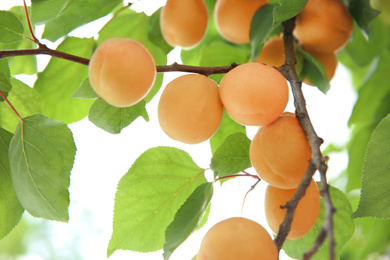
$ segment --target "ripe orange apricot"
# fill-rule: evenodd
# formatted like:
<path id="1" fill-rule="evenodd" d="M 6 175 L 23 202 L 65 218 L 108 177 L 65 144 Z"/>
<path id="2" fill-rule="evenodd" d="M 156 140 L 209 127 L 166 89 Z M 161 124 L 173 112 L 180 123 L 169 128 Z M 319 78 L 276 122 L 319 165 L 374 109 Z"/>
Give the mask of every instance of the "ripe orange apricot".
<path id="1" fill-rule="evenodd" d="M 305 194 L 300 200 L 294 213 L 293 219 L 290 231 L 286 239 L 294 240 L 300 238 L 310 231 L 310 230 L 316 222 L 318 218 L 320 210 L 320 197 L 318 187 L 315 181 L 313 179 L 306 190 Z M 265 197 L 265 215 L 270 228 L 274 233 L 278 233 L 280 225 L 283 221 L 287 210 L 280 207 L 287 203 L 291 199 L 295 193 L 297 189 L 280 189 L 269 185 L 266 190 Z"/>
<path id="2" fill-rule="evenodd" d="M 153 86 L 156 76 L 156 69 L 154 59 L 148 50 L 138 42 L 133 40 L 122 38 L 113 38 L 102 43 L 94 52 L 89 63 L 89 80 L 92 87 L 98 95 L 108 103 L 117 107 L 126 107 L 131 106 L 143 100 Z"/>
<path id="3" fill-rule="evenodd" d="M 215 225 L 207 232 L 202 241 L 197 257 L 198 260 L 236 260 L 240 259 L 251 260 L 275 260 L 279 257 L 274 243 L 267 231 L 258 223 L 248 219 L 240 217 L 234 217 L 220 222 Z"/>
<path id="4" fill-rule="evenodd" d="M 262 49 L 260 54 L 255 61 L 258 62 L 266 64 L 273 67 L 279 67 L 283 65 L 285 63 L 284 46 L 283 38 L 281 37 L 276 37 L 267 41 L 264 45 Z"/>
<path id="5" fill-rule="evenodd" d="M 258 126 L 268 124 L 278 118 L 284 110 L 288 101 L 288 86 L 284 77 L 275 69 L 269 66 L 256 62 L 251 62 L 237 67 L 228 72 L 223 78 L 220 84 L 220 94 L 222 102 L 229 116 L 236 121 L 244 125 L 254 125 Z"/>
<path id="6" fill-rule="evenodd" d="M 346 44 L 353 30 L 353 21 L 345 5 L 339 0 L 309 0 L 303 10 L 298 15 L 296 21 L 296 26 L 294 31 L 294 35 L 305 48 L 321 52 L 333 52 L 338 50 Z"/>
<path id="7" fill-rule="evenodd" d="M 335 52 L 329 52 L 331 53 L 325 52 L 317 52 L 312 50 L 308 50 L 308 54 L 309 53 L 324 65 L 328 79 L 331 80 L 333 77 L 335 73 L 337 66 L 338 62 L 337 57 Z M 309 85 L 314 85 L 307 78 L 303 78 L 303 82 Z"/>
<path id="8" fill-rule="evenodd" d="M 214 11 L 214 18 L 216 26 L 219 32 L 225 39 L 234 43 L 243 44 L 249 43 L 250 39 L 250 27 L 251 21 L 255 13 L 259 8 L 268 3 L 268 0 L 217 0 Z"/>
<path id="9" fill-rule="evenodd" d="M 208 25 L 208 11 L 204 0 L 168 0 L 166 4 L 162 9 L 160 17 L 160 25 L 162 34 L 166 42 L 173 47 L 179 46 L 189 48 L 198 44 L 204 36 Z"/>
<path id="10" fill-rule="evenodd" d="M 279 188 L 286 189 L 297 188 L 308 166 L 311 156 L 311 149 L 303 130 L 298 120 L 294 114 L 290 113 L 284 113 L 277 120 L 270 124 L 261 128 L 257 133 L 251 142 L 249 154 L 251 163 L 260 177 L 265 181 L 271 185 Z"/>
<path id="11" fill-rule="evenodd" d="M 223 115 L 223 107 L 219 95 L 219 91 L 217 83 L 204 75 L 196 74 L 188 74 L 177 78 L 170 82 L 164 90 L 161 96 L 158 107 L 158 117 L 161 128 L 168 136 L 175 140 L 186 143 L 191 144 L 199 143 L 207 140 L 215 133 L 219 126 Z"/>

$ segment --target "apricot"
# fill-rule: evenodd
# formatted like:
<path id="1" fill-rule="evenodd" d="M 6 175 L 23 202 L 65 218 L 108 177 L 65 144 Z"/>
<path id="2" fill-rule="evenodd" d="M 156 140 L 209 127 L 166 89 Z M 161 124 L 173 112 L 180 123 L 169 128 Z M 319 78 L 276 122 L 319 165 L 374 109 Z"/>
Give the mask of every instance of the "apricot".
<path id="1" fill-rule="evenodd" d="M 274 260 L 278 259 L 278 255 L 276 247 L 268 232 L 258 223 L 248 219 L 240 217 L 233 217 L 220 222 L 215 225 L 207 232 L 202 241 L 197 257 L 198 260 L 235 260 L 239 259 L 252 260 Z"/>
<path id="2" fill-rule="evenodd" d="M 253 166 L 261 179 L 273 186 L 284 189 L 290 189 L 298 187 L 308 167 L 311 156 L 311 149 L 304 132 L 298 120 L 294 114 L 290 113 L 283 113 L 277 120 L 270 124 L 261 128 L 257 133 L 251 142 L 249 154 L 250 160 Z"/>
<path id="3" fill-rule="evenodd" d="M 298 239 L 308 233 L 316 222 L 318 218 L 320 210 L 320 197 L 318 187 L 315 181 L 312 180 L 304 195 L 299 202 L 294 213 L 290 231 L 287 237 L 287 239 L 293 240 Z M 293 196 L 297 189 L 280 189 L 269 185 L 266 190 L 265 197 L 265 214 L 269 226 L 274 233 L 278 233 L 280 225 L 284 220 L 287 209 L 282 208 Z"/>
<path id="4" fill-rule="evenodd" d="M 266 125 L 277 119 L 283 113 L 288 101 L 288 86 L 284 77 L 275 69 L 269 66 L 256 62 L 252 62 L 238 66 L 227 73 L 223 78 L 220 84 L 220 93 L 221 99 L 226 111 L 233 120 L 244 125 L 253 125 L 257 126 Z"/>
<path id="5" fill-rule="evenodd" d="M 310 54 L 320 62 L 324 65 L 326 73 L 327 76 L 329 80 L 331 80 L 335 74 L 338 62 L 337 57 L 335 52 L 327 53 L 329 52 L 318 52 L 310 50 L 308 50 L 309 55 Z M 303 81 L 305 83 L 312 86 L 313 84 L 306 78 L 304 78 Z"/>
<path id="6" fill-rule="evenodd" d="M 92 87 L 99 97 L 100 97 L 110 104 L 117 107 L 126 107 L 131 106 L 143 100 L 153 86 L 156 76 L 156 69 L 154 60 L 151 54 L 143 45 L 136 41 L 123 38 L 113 38 L 102 43 L 94 52 L 89 63 L 89 80 Z"/>
<path id="7" fill-rule="evenodd" d="M 162 9 L 160 17 L 160 26 L 163 37 L 168 44 L 174 47 L 179 46 L 187 48 L 193 47 L 199 43 L 204 37 L 208 23 L 208 11 L 204 0 L 168 0 L 166 4 Z"/>
<path id="8" fill-rule="evenodd" d="M 306 49 L 310 49 L 319 52 L 335 52 L 344 46 L 349 39 L 353 30 L 353 21 L 345 5 L 339 0 L 308 0 L 307 4 L 298 15 L 296 21 L 296 26 L 294 31 L 294 35 L 297 39 Z"/>
<path id="9" fill-rule="evenodd" d="M 204 75 L 196 74 L 188 74 L 177 78 L 170 82 L 164 90 L 159 101 L 158 108 L 158 120 L 163 131 L 171 138 L 178 141 L 189 144 L 196 144 L 207 140 L 215 133 L 219 126 L 223 115 L 223 107 L 219 95 L 219 91 L 217 83 Z"/>
<path id="10" fill-rule="evenodd" d="M 214 11 L 214 18 L 216 26 L 221 36 L 227 40 L 234 43 L 243 44 L 249 43 L 250 39 L 250 29 L 251 21 L 254 15 L 258 9 L 268 3 L 268 0 L 217 0 Z"/>
<path id="11" fill-rule="evenodd" d="M 262 49 L 260 54 L 255 61 L 258 62 L 266 64 L 273 67 L 279 67 L 283 65 L 285 63 L 284 46 L 283 38 L 281 37 L 276 37 L 267 41 L 264 45 Z"/>

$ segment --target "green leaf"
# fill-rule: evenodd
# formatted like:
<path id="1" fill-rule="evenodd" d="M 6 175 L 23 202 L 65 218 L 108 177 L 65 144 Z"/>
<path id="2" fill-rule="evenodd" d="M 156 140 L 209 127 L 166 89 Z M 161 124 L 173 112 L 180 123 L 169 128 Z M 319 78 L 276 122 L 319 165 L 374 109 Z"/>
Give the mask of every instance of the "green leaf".
<path id="1" fill-rule="evenodd" d="M 88 23 L 106 15 L 110 13 L 118 4 L 123 2 L 120 0 L 70 0 L 64 5 L 64 9 L 60 11 L 60 15 L 56 18 L 50 21 L 45 24 L 45 29 L 43 33 L 42 37 L 49 40 L 53 42 L 63 36 L 67 34 L 78 27 Z M 62 0 L 61 4 L 65 4 Z M 57 7 L 55 12 L 58 10 Z"/>
<path id="2" fill-rule="evenodd" d="M 375 217 L 379 218 L 390 219 L 390 162 L 388 156 L 390 151 L 389 146 L 390 148 L 390 113 L 386 118 L 382 120 L 372 134 L 371 138 L 368 145 L 362 172 L 362 187 L 360 201 L 358 209 L 353 215 L 353 217 Z"/>
<path id="3" fill-rule="evenodd" d="M 376 18 L 370 25 L 370 36 L 368 40 L 359 28 L 355 26 L 351 39 L 353 39 L 344 47 L 343 51 L 347 53 L 352 60 L 359 66 L 362 67 L 368 65 L 372 60 L 380 55 L 387 47 L 389 40 L 389 35 L 387 31 L 387 27 Z"/>
<path id="4" fill-rule="evenodd" d="M 173 221 L 167 228 L 166 233 L 166 241 L 163 247 L 164 251 L 164 255 L 163 253 L 164 260 L 168 260 L 171 255 L 177 247 L 181 244 L 195 231 L 196 231 L 210 203 L 213 193 L 213 183 L 207 182 L 197 187 L 195 191 L 189 196 L 187 200 L 177 212 Z"/>
<path id="5" fill-rule="evenodd" d="M 210 147 L 213 154 L 216 150 L 223 142 L 228 136 L 234 133 L 239 132 L 246 133 L 246 127 L 238 123 L 231 119 L 229 115 L 224 111 L 221 123 L 217 131 L 212 137 L 210 140 Z"/>
<path id="6" fill-rule="evenodd" d="M 14 42 L 19 41 L 23 38 L 23 34 L 24 30 L 23 26 L 19 19 L 12 12 L 6 11 L 0 11 L 0 42 L 3 43 L 10 43 Z"/>
<path id="7" fill-rule="evenodd" d="M 101 99 L 97 99 L 91 107 L 90 109 L 89 118 L 90 121 L 100 128 L 110 133 L 114 134 L 118 134 L 123 129 L 129 125 L 137 118 L 141 115 L 147 122 L 149 119 L 147 112 L 145 108 L 145 103 L 146 102 L 142 101 L 135 105 L 130 107 L 124 108 L 113 107 Z"/>
<path id="8" fill-rule="evenodd" d="M 320 91 L 326 94 L 327 92 L 330 88 L 329 79 L 328 79 L 324 65 L 318 60 L 305 51 L 301 49 L 297 49 L 301 56 L 304 58 L 304 64 L 302 69 L 301 76 L 303 78 L 307 77 L 313 85 L 317 87 Z"/>
<path id="9" fill-rule="evenodd" d="M 32 115 L 22 120 L 18 126 L 11 141 L 9 149 L 9 157 L 11 169 L 11 177 L 14 189 L 21 205 L 33 216 L 52 220 L 67 222 L 69 218 L 68 216 L 69 196 L 70 172 L 73 166 L 76 150 L 71 131 L 65 124 L 40 115 Z"/>
<path id="10" fill-rule="evenodd" d="M 113 233 L 108 246 L 107 255 L 110 256 L 115 250 L 120 249 L 144 252 L 150 252 L 158 250 L 162 248 L 165 241 L 165 231 L 169 224 L 172 222 L 177 211 L 198 186 L 206 182 L 204 175 L 204 169 L 199 168 L 193 161 L 191 157 L 185 152 L 176 148 L 170 147 L 157 147 L 149 149 L 145 152 L 137 159 L 129 170 L 120 180 L 115 197 L 115 202 L 113 226 Z"/>
<path id="11" fill-rule="evenodd" d="M 222 144 L 217 148 L 212 157 L 210 167 L 219 177 L 223 177 L 231 175 L 236 174 L 252 166 L 249 157 L 249 149 L 251 141 L 246 135 L 247 134 L 239 132 L 230 135 L 226 138 Z"/>
<path id="12" fill-rule="evenodd" d="M 26 117 L 34 114 L 38 114 L 43 111 L 42 106 L 42 100 L 40 95 L 35 89 L 31 88 L 22 82 L 14 78 L 11 79 L 12 88 L 9 93 L 8 99 L 22 117 Z M 0 106 L 0 126 L 5 129 L 11 132 L 14 132 L 19 122 L 18 118 L 7 103 L 1 101 Z"/>
<path id="13" fill-rule="evenodd" d="M 105 41 L 111 38 L 118 37 L 123 37 L 135 40 L 139 42 L 145 46 L 152 54 L 155 60 L 156 65 L 165 65 L 167 62 L 167 57 L 159 46 L 154 45 L 150 40 L 148 36 L 148 31 L 150 20 L 151 18 L 143 13 L 137 13 L 132 10 L 123 11 L 108 22 L 99 32 L 99 37 L 97 43 L 100 44 Z M 153 98 L 160 88 L 162 84 L 163 77 L 163 73 L 158 73 L 153 87 L 146 97 L 144 102 L 148 103 Z"/>
<path id="14" fill-rule="evenodd" d="M 86 78 L 86 79 L 82 81 L 79 87 L 72 95 L 73 98 L 81 98 L 90 99 L 94 99 L 98 98 L 98 96 L 91 86 L 88 78 Z"/>
<path id="15" fill-rule="evenodd" d="M 204 45 L 200 52 L 199 66 L 205 66 L 203 67 L 214 66 L 226 66 L 235 63 L 240 64 L 248 62 L 249 54 L 249 49 L 246 45 L 242 46 L 235 46 L 230 44 L 225 41 L 215 41 L 208 44 L 204 44 Z M 214 75 L 210 75 L 210 78 L 214 80 L 219 83 L 224 75 L 225 74 L 216 74 Z"/>
<path id="16" fill-rule="evenodd" d="M 68 5 L 69 5 L 74 1 L 70 0 L 58 0 L 54 1 L 50 0 L 32 0 L 31 3 L 32 11 L 31 20 L 33 24 L 42 24 L 55 18 L 62 15 L 63 12 L 68 9 Z"/>
<path id="17" fill-rule="evenodd" d="M 162 8 L 162 7 L 159 9 L 151 15 L 149 24 L 148 33 L 148 37 L 151 42 L 157 46 L 159 46 L 166 55 L 173 49 L 164 39 L 161 32 L 160 21 L 160 16 Z"/>
<path id="18" fill-rule="evenodd" d="M 379 62 L 374 73 L 363 84 L 359 91 L 358 99 L 354 107 L 350 118 L 348 123 L 350 126 L 354 124 L 366 124 L 372 122 L 376 120 L 373 116 L 380 106 L 382 102 L 389 102 L 385 99 L 390 91 L 390 86 L 388 83 L 388 72 L 390 69 L 390 55 L 388 52 L 384 52 L 380 57 Z"/>
<path id="19" fill-rule="evenodd" d="M 10 163 L 9 165 L 8 152 L 9 144 L 13 135 L 9 132 L 0 128 L 0 194 L 3 196 L 0 196 L 0 239 L 6 236 L 19 222 L 24 210 L 20 204 L 17 198 L 11 182 Z"/>
<path id="20" fill-rule="evenodd" d="M 2 93 L 8 92 L 11 90 L 12 86 L 10 82 L 10 72 L 8 63 L 7 59 L 0 59 L 0 91 L 4 92 Z"/>
<path id="21" fill-rule="evenodd" d="M 335 247 L 335 254 L 338 258 L 342 249 L 348 240 L 353 236 L 355 229 L 354 222 L 351 217 L 352 209 L 350 202 L 343 192 L 331 186 L 329 190 L 333 206 L 337 209 L 334 215 L 333 215 Z M 306 252 L 309 251 L 314 244 L 320 232 L 325 219 L 325 206 L 322 198 L 321 201 L 321 209 L 319 218 L 311 230 L 306 235 L 299 239 L 295 240 L 286 240 L 283 246 L 283 249 L 290 258 L 301 259 Z M 329 246 L 328 240 L 326 239 L 317 252 L 311 259 L 316 260 L 330 259 L 328 250 Z"/>
<path id="22" fill-rule="evenodd" d="M 13 75 L 22 74 L 31 75 L 37 73 L 37 64 L 35 55 L 28 55 L 24 56 L 7 57 L 10 66 L 11 74 Z M 6 50 L 17 49 L 31 49 L 36 48 L 36 44 L 31 41 L 26 39 L 27 38 L 22 38 L 22 40 L 16 42 L 4 44 L 0 43 L 0 49 Z M 28 25 L 25 13 L 24 6 L 15 6 L 8 10 L 17 16 L 17 17 L 22 23 L 24 31 L 28 31 Z M 32 10 L 28 6 L 28 11 Z"/>
<path id="23" fill-rule="evenodd" d="M 281 23 L 290 19 L 294 17 L 303 9 L 306 4 L 308 0 L 280 0 L 278 4 L 278 5 L 275 6 L 273 16 L 273 22 L 274 24 Z"/>
<path id="24" fill-rule="evenodd" d="M 268 38 L 271 32 L 276 25 L 273 22 L 273 10 L 276 5 L 267 4 L 258 9 L 252 19 L 250 31 L 250 44 L 252 48 L 251 60 L 255 60 L 258 57 L 265 42 Z"/>
<path id="25" fill-rule="evenodd" d="M 364 0 L 350 0 L 349 5 L 349 11 L 354 19 L 355 19 L 359 26 L 366 35 L 368 36 L 370 32 L 370 23 L 380 12 L 371 8 L 370 3 L 370 1 Z"/>
<path id="26" fill-rule="evenodd" d="M 42 72 L 38 74 L 38 78 L 35 83 L 34 87 L 42 96 L 44 103 L 44 115 L 59 121 L 62 121 L 68 124 L 78 121 L 86 117 L 93 100 L 81 99 L 72 98 L 72 94 L 77 90 L 81 83 L 88 76 L 88 66 L 69 61 L 53 57 L 47 66 Z M 64 40 L 56 50 L 82 57 L 89 58 L 91 55 L 94 43 L 94 39 L 83 39 L 71 37 Z"/>

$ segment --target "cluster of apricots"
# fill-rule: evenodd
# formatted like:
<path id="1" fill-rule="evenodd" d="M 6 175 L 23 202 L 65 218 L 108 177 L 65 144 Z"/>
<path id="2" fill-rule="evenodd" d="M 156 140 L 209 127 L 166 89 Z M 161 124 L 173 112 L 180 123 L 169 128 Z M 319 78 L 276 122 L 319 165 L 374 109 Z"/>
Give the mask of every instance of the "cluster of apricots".
<path id="1" fill-rule="evenodd" d="M 269 184 L 265 196 L 265 211 L 268 223 L 273 232 L 277 233 L 286 213 L 283 207 L 294 195 L 305 173 L 311 159 L 311 149 L 305 134 L 295 114 L 284 111 L 289 98 L 287 81 L 276 68 L 285 64 L 283 40 L 280 36 L 269 40 L 256 61 L 237 66 L 224 75 L 219 85 L 207 76 L 196 74 L 188 74 L 174 79 L 166 86 L 161 95 L 158 106 L 158 120 L 163 131 L 172 139 L 189 144 L 195 144 L 208 140 L 218 130 L 224 110 L 236 122 L 246 126 L 258 126 L 259 128 L 251 143 L 249 151 L 250 161 L 261 179 Z M 153 86 L 156 75 L 156 67 L 153 57 L 145 47 L 133 40 L 121 38 L 114 38 L 102 43 L 93 53 L 89 66 L 89 80 L 96 93 L 108 103 L 117 107 L 128 107 L 136 104 L 145 98 Z M 338 0 L 308 0 L 307 5 L 297 17 L 294 35 L 304 49 L 324 64 L 329 78 L 333 76 L 337 63 L 336 52 L 345 45 L 351 34 L 353 26 L 352 20 L 345 6 Z M 261 225 L 244 218 L 232 218 L 221 222 L 211 228 L 204 238 L 199 251 L 198 259 L 277 259 L 277 251 L 270 236 Z M 161 13 L 160 20 L 162 35 L 170 45 L 191 48 L 201 41 L 206 31 L 209 17 L 204 0 L 168 0 Z M 214 13 L 214 20 L 221 35 L 227 40 L 237 44 L 249 43 L 249 33 L 251 20 L 257 9 L 266 4 L 268 0 L 217 0 Z M 298 239 L 310 230 L 318 218 L 320 209 L 320 198 L 317 184 L 312 180 L 304 196 L 300 201 L 296 209 L 288 239 Z"/>
<path id="2" fill-rule="evenodd" d="M 309 0 L 304 8 L 298 15 L 296 19 L 296 26 L 294 30 L 294 35 L 302 48 L 321 63 L 323 64 L 328 80 L 332 79 L 335 73 L 337 65 L 337 60 L 336 53 L 348 42 L 353 30 L 353 21 L 345 5 L 339 0 Z M 256 61 L 261 62 L 276 67 L 280 67 L 284 62 L 284 45 L 282 37 L 277 36 L 267 41 Z M 302 81 L 309 85 L 313 85 L 306 77 Z"/>

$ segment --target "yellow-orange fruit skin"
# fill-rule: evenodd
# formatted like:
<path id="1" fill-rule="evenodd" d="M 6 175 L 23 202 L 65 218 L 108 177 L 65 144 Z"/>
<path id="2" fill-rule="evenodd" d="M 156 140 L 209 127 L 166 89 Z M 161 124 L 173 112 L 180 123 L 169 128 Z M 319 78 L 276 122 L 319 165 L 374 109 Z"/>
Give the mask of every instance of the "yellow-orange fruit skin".
<path id="1" fill-rule="evenodd" d="M 179 46 L 189 48 L 196 46 L 203 38 L 206 32 L 208 23 L 208 11 L 204 0 L 168 0 L 166 4 L 163 8 L 160 17 L 160 25 L 162 34 L 166 42 L 173 47 Z"/>
<path id="2" fill-rule="evenodd" d="M 249 154 L 251 163 L 262 180 L 273 186 L 284 189 L 297 188 L 309 164 L 311 156 L 311 151 L 310 146 L 299 122 L 293 113 L 284 113 L 277 120 L 270 124 L 261 128 L 257 133 L 251 142 Z"/>
<path id="3" fill-rule="evenodd" d="M 240 259 L 251 260 L 275 260 L 279 257 L 274 243 L 267 231 L 258 223 L 248 219 L 240 217 L 235 217 L 219 222 L 208 231 L 204 237 L 201 243 L 200 249 L 197 256 L 197 260 L 236 260 Z"/>
<path id="4" fill-rule="evenodd" d="M 217 83 L 205 76 L 198 74 L 188 74 L 177 78 L 170 82 L 164 90 L 161 96 L 158 107 L 158 117 L 161 128 L 171 138 L 178 141 L 189 144 L 194 144 L 203 142 L 210 138 L 217 130 L 221 121 L 223 113 L 223 107 L 219 97 L 219 89 Z"/>
<path id="5" fill-rule="evenodd" d="M 287 239 L 293 240 L 298 239 L 307 234 L 316 222 L 318 218 L 320 210 L 320 197 L 318 188 L 316 183 L 312 180 L 307 189 L 305 194 L 299 202 L 295 211 L 290 231 L 287 237 Z M 296 191 L 296 189 L 280 189 L 269 185 L 266 190 L 265 197 L 265 214 L 269 226 L 274 233 L 278 233 L 280 225 L 283 221 L 287 210 L 280 207 L 284 205 L 292 198 Z"/>
<path id="6" fill-rule="evenodd" d="M 338 50 L 346 44 L 353 30 L 353 21 L 347 9 L 340 0 L 309 0 L 303 10 L 297 15 L 296 26 L 294 31 L 294 35 L 305 48 L 320 52 L 333 52 Z"/>
<path id="7" fill-rule="evenodd" d="M 288 86 L 284 77 L 275 69 L 269 66 L 257 62 L 253 62 L 238 66 L 227 73 L 223 78 L 220 84 L 220 94 L 222 102 L 229 116 L 237 122 L 246 125 L 262 126 L 270 123 L 275 120 L 283 113 L 288 101 Z"/>
<path id="8" fill-rule="evenodd" d="M 310 50 L 309 53 L 324 65 L 328 79 L 331 80 L 335 74 L 338 62 L 337 58 L 336 53 L 332 52 L 331 53 L 323 52 L 318 52 Z M 305 83 L 312 86 L 313 84 L 306 78 L 302 80 Z"/>
<path id="9" fill-rule="evenodd" d="M 283 65 L 285 61 L 284 48 L 283 38 L 281 37 L 276 37 L 278 38 L 273 38 L 267 41 L 264 45 L 258 58 L 254 61 L 266 64 L 273 67 L 279 67 Z"/>
<path id="10" fill-rule="evenodd" d="M 231 42 L 240 44 L 244 44 L 249 43 L 250 37 L 250 27 L 251 21 L 255 13 L 259 8 L 268 3 L 268 0 L 217 0 L 214 11 L 214 18 L 216 26 L 222 37 Z"/>
<path id="11" fill-rule="evenodd" d="M 156 69 L 153 57 L 147 49 L 137 41 L 123 38 L 113 38 L 102 43 L 94 52 L 90 60 L 88 73 L 90 83 L 97 95 L 113 106 L 120 107 L 126 107 L 131 106 L 143 100 L 153 86 L 156 76 Z"/>

